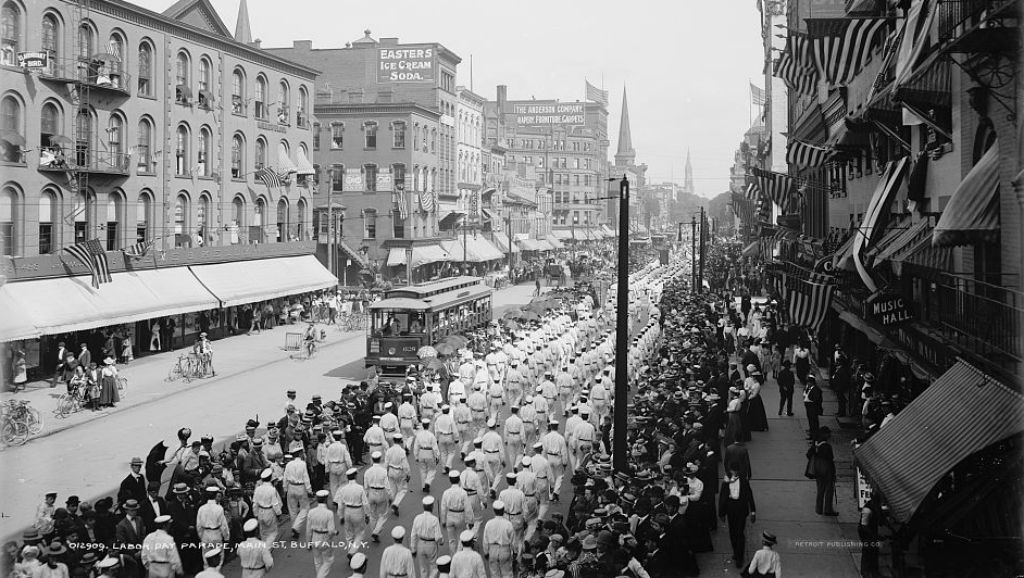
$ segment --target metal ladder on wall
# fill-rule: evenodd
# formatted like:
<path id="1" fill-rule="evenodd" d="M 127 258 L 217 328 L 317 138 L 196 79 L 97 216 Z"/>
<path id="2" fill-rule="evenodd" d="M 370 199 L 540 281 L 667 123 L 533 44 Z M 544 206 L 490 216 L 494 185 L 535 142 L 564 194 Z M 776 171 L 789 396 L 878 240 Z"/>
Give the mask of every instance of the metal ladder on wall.
<path id="1" fill-rule="evenodd" d="M 64 217 L 65 222 L 73 226 L 76 218 L 80 213 L 87 210 L 88 202 L 89 158 L 95 138 L 90 106 L 91 102 L 91 91 L 88 82 L 83 82 L 83 77 L 87 77 L 87 70 L 83 71 L 83 66 L 87 67 L 92 56 L 89 52 L 94 48 L 86 45 L 80 28 L 87 23 L 90 10 L 89 0 L 76 0 L 74 4 L 75 42 L 73 81 L 68 83 L 67 88 L 74 113 L 71 135 L 71 155 L 66 170 L 67 181 L 65 186 L 76 203 L 71 212 Z M 81 207 L 77 206 L 79 193 L 84 193 L 85 199 Z M 81 141 L 86 141 L 85 150 L 80 152 L 78 147 Z M 84 155 L 83 162 L 79 162 L 79 155 Z M 85 117 L 84 124 L 82 120 L 83 112 Z M 81 170 L 84 164 L 86 170 Z"/>

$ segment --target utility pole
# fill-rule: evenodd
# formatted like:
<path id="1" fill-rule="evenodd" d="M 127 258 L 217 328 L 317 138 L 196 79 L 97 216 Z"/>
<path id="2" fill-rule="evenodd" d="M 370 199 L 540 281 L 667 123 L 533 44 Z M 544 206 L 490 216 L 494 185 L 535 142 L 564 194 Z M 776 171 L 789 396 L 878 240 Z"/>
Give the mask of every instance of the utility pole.
<path id="1" fill-rule="evenodd" d="M 463 224 L 463 251 L 464 249 L 463 258 L 463 274 L 468 274 L 467 257 L 468 233 L 468 221 L 469 217 L 467 212 L 466 219 Z"/>
<path id="2" fill-rule="evenodd" d="M 697 252 L 696 241 L 697 243 L 696 219 L 695 215 L 691 215 L 691 283 L 694 291 L 697 290 Z"/>
<path id="3" fill-rule="evenodd" d="M 629 322 L 629 290 L 628 286 L 629 262 L 629 183 L 624 173 L 620 183 L 617 296 L 616 327 L 616 358 L 614 411 L 613 466 L 616 472 L 627 473 L 629 469 L 626 434 L 627 428 L 627 413 L 628 377 L 626 369 L 628 364 L 629 340 L 628 330 Z"/>
<path id="4" fill-rule="evenodd" d="M 699 266 L 697 291 L 702 293 L 704 274 L 705 240 L 705 219 L 704 206 L 701 207 L 700 227 Z"/>
<path id="5" fill-rule="evenodd" d="M 328 211 L 328 245 L 327 249 L 328 265 L 328 269 L 335 278 L 337 278 L 335 265 L 334 244 L 334 230 L 333 207 L 333 173 L 334 169 L 330 169 L 329 173 L 331 182 L 328 185 L 327 205 Z"/>
<path id="6" fill-rule="evenodd" d="M 506 216 L 506 232 L 509 250 L 508 253 L 509 280 L 512 280 L 513 270 L 512 232 L 511 229 L 511 211 Z"/>

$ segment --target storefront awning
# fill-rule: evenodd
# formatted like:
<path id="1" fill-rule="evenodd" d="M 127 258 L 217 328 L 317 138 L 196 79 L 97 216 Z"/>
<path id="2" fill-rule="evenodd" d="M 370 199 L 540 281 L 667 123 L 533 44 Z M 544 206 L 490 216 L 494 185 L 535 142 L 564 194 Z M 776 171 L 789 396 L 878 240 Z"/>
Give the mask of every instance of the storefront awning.
<path id="1" fill-rule="evenodd" d="M 748 244 L 742 251 L 742 256 L 748 258 L 757 256 L 759 253 L 760 244 L 760 240 L 756 240 Z"/>
<path id="2" fill-rule="evenodd" d="M 942 246 L 937 247 L 933 245 L 932 237 L 934 233 L 930 229 L 917 243 L 901 254 L 893 257 L 891 261 L 893 272 L 898 276 L 902 276 L 903 265 L 908 263 L 922 268 L 948 272 L 953 270 L 953 248 Z"/>
<path id="3" fill-rule="evenodd" d="M 900 220 L 902 221 L 895 223 L 886 230 L 878 241 L 865 251 L 864 258 L 871 259 L 873 264 L 878 261 L 877 256 L 884 251 L 906 231 L 910 228 L 910 218 Z"/>
<path id="4" fill-rule="evenodd" d="M 900 523 L 907 523 L 938 481 L 960 462 L 975 452 L 1024 430 L 1024 397 L 961 360 L 931 385 L 883 428 L 855 450 L 855 459 L 875 488 L 884 496 L 892 514 Z"/>
<path id="5" fill-rule="evenodd" d="M 928 220 L 924 219 L 915 224 L 900 231 L 897 237 L 890 242 L 874 256 L 872 267 L 875 268 L 895 257 L 904 254 L 916 244 L 926 237 L 930 238 L 931 230 Z"/>
<path id="6" fill-rule="evenodd" d="M 879 232 L 889 215 L 892 202 L 902 182 L 905 170 L 907 166 L 908 157 L 903 157 L 887 164 L 879 180 L 870 200 L 862 222 L 858 230 L 853 237 L 852 261 L 862 281 L 869 291 L 876 292 L 878 287 L 864 265 L 862 254 L 879 236 Z"/>
<path id="7" fill-rule="evenodd" d="M 294 164 L 290 158 L 284 143 L 280 143 L 278 147 L 278 165 L 276 172 L 281 175 L 298 172 L 298 167 Z"/>
<path id="8" fill-rule="evenodd" d="M 617 233 L 613 231 L 608 227 L 605 225 L 601 225 L 601 229 L 605 234 L 608 238 L 612 238 L 618 235 L 617 234 Z"/>
<path id="9" fill-rule="evenodd" d="M 461 219 L 468 214 L 464 211 L 451 211 L 439 220 L 439 229 L 450 229 L 455 227 Z"/>
<path id="10" fill-rule="evenodd" d="M 560 240 L 573 240 L 573 232 L 568 229 L 552 229 L 552 235 L 556 238 Z"/>
<path id="11" fill-rule="evenodd" d="M 548 243 L 555 249 L 563 249 L 564 245 L 558 238 L 553 235 L 549 234 L 545 238 Z"/>
<path id="12" fill-rule="evenodd" d="M 447 254 L 447 260 L 453 262 L 468 262 L 477 263 L 495 260 L 503 259 L 506 255 L 483 236 L 468 236 L 464 238 L 446 239 L 441 242 L 441 246 Z M 463 253 L 464 245 L 466 255 L 464 259 Z"/>
<path id="13" fill-rule="evenodd" d="M 528 238 L 526 239 L 521 239 L 517 241 L 521 249 L 525 251 L 540 251 L 541 249 L 539 244 L 537 240 Z"/>
<path id="14" fill-rule="evenodd" d="M 43 336 L 134 322 L 158 317 L 218 308 L 219 301 L 184 267 L 173 268 L 117 273 L 112 274 L 112 282 L 102 284 L 99 289 L 92 288 L 90 276 L 63 277 L 10 283 L 3 287 L 6 292 Z"/>
<path id="15" fill-rule="evenodd" d="M 503 232 L 493 234 L 491 239 L 493 243 L 502 253 L 507 255 L 510 250 L 508 235 Z M 511 251 L 514 253 L 520 253 L 521 251 L 520 247 L 514 242 L 511 245 Z"/>
<path id="16" fill-rule="evenodd" d="M 545 239 L 537 239 L 538 251 L 550 251 L 555 248 Z"/>
<path id="17" fill-rule="evenodd" d="M 890 349 L 899 347 L 883 333 L 850 311 L 843 310 L 839 312 L 839 319 L 843 321 L 853 328 L 864 334 L 873 343 L 881 347 Z"/>
<path id="18" fill-rule="evenodd" d="M 411 263 L 413 268 L 427 264 L 449 260 L 449 255 L 440 244 L 414 245 L 413 250 Z M 387 266 L 406 266 L 406 254 L 407 248 L 403 247 L 392 247 L 389 252 L 387 262 Z"/>
<path id="19" fill-rule="evenodd" d="M 39 337 L 41 333 L 34 325 L 30 316 L 12 297 L 5 286 L 0 288 L 0 319 L 4 319 L 0 326 L 0 343 Z"/>
<path id="20" fill-rule="evenodd" d="M 207 265 L 198 265 L 189 267 L 202 284 L 226 307 L 266 300 L 334 287 L 338 285 L 338 279 L 332 274 L 312 255 L 304 256 L 231 262 Z"/>
<path id="21" fill-rule="evenodd" d="M 316 171 L 301 147 L 297 147 L 295 154 L 295 165 L 297 169 L 296 175 L 314 175 Z"/>
<path id="22" fill-rule="evenodd" d="M 933 245 L 938 246 L 956 246 L 970 244 L 990 239 L 999 233 L 1000 224 L 999 201 L 999 146 L 997 142 L 988 150 L 962 181 L 944 209 L 933 234 Z"/>

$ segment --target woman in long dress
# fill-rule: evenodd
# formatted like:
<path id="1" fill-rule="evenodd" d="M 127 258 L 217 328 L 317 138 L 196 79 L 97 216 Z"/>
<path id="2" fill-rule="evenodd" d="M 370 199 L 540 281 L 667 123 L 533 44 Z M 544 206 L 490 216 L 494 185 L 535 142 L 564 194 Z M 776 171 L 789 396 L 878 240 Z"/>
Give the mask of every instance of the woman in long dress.
<path id="1" fill-rule="evenodd" d="M 747 424 L 750 431 L 768 431 L 768 426 L 767 419 L 762 397 L 760 395 L 760 390 L 763 384 L 763 374 L 759 371 L 755 369 L 746 379 L 744 385 L 748 397 L 747 412 Z"/>
<path id="2" fill-rule="evenodd" d="M 120 401 L 116 379 L 118 372 L 114 362 L 113 358 L 108 356 L 104 361 L 104 366 L 100 371 L 100 390 L 98 402 L 98 406 L 113 406 Z"/>
<path id="3" fill-rule="evenodd" d="M 742 402 L 741 398 L 742 394 L 742 390 L 734 387 L 729 389 L 729 400 L 726 411 L 727 420 L 724 435 L 724 443 L 727 448 L 730 445 L 735 441 L 743 439 L 744 435 L 743 426 L 741 416 Z"/>

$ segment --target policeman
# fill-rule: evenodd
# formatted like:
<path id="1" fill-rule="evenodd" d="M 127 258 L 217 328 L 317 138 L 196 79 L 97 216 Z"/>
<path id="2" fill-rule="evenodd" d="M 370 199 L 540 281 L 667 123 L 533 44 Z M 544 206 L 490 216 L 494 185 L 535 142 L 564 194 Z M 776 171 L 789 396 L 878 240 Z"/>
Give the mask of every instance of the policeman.
<path id="1" fill-rule="evenodd" d="M 366 492 L 356 479 L 358 472 L 357 468 L 350 468 L 346 473 L 347 483 L 339 488 L 334 498 L 337 509 L 339 524 L 343 526 L 345 531 L 345 538 L 348 545 L 348 553 L 350 557 L 360 549 L 369 519 L 370 507 L 370 502 Z"/>
<path id="2" fill-rule="evenodd" d="M 309 512 L 306 527 L 306 535 L 307 549 L 312 549 L 317 578 L 326 578 L 329 574 L 334 561 L 334 552 L 330 542 L 336 533 L 336 529 L 333 512 L 327 506 L 329 495 L 328 490 L 321 490 L 314 494 L 318 505 Z"/>
<path id="3" fill-rule="evenodd" d="M 434 563 L 439 554 L 441 543 L 444 539 L 439 521 L 432 511 L 435 500 L 432 496 L 427 496 L 422 499 L 423 512 L 414 518 L 411 528 L 410 546 L 419 568 L 419 577 L 424 578 L 433 578 L 436 574 Z"/>

